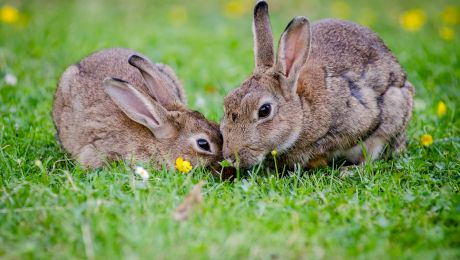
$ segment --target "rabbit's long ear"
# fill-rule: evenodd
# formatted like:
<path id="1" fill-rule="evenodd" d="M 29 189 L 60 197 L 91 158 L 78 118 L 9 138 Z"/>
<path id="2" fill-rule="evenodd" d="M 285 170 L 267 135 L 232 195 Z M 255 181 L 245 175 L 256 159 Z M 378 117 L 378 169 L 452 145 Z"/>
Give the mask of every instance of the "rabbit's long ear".
<path id="1" fill-rule="evenodd" d="M 137 68 L 141 73 L 143 77 L 146 82 L 150 95 L 155 98 L 158 102 L 164 106 L 176 103 L 182 103 L 181 99 L 179 98 L 175 92 L 176 88 L 171 81 L 166 78 L 151 62 L 141 57 L 136 55 L 132 55 L 128 60 L 129 64 Z"/>
<path id="2" fill-rule="evenodd" d="M 302 67 L 305 63 L 308 57 L 310 51 L 311 39 L 310 23 L 306 17 L 299 16 L 294 18 L 287 26 L 281 37 L 279 42 L 277 62 L 277 68 L 286 78 L 296 80 L 299 73 Z"/>
<path id="3" fill-rule="evenodd" d="M 154 134 L 156 138 L 170 138 L 176 136 L 178 131 L 173 120 L 168 114 L 169 112 L 157 102 L 150 100 L 127 82 L 116 78 L 106 78 L 103 82 L 104 90 L 118 107 L 132 120 L 147 127 Z"/>
<path id="4" fill-rule="evenodd" d="M 259 0 L 256 4 L 254 8 L 253 28 L 254 44 L 255 62 L 256 66 L 256 70 L 264 70 L 273 66 L 274 64 L 274 51 L 272 31 L 269 16 L 268 8 L 268 4 L 263 0 Z"/>

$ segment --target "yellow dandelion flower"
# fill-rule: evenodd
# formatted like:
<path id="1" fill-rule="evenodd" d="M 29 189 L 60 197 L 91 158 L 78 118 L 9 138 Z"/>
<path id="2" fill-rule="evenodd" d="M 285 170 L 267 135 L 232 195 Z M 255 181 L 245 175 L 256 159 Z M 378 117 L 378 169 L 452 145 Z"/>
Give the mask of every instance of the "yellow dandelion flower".
<path id="1" fill-rule="evenodd" d="M 187 173 L 191 171 L 193 167 L 192 166 L 190 162 L 185 160 L 181 157 L 178 157 L 176 160 L 176 166 L 175 166 L 178 171 L 183 173 Z"/>
<path id="2" fill-rule="evenodd" d="M 439 29 L 439 35 L 441 38 L 442 39 L 446 41 L 450 41 L 454 39 L 455 33 L 453 29 L 449 27 L 445 26 Z"/>
<path id="3" fill-rule="evenodd" d="M 451 25 L 457 24 L 459 21 L 459 11 L 457 7 L 453 6 L 447 6 L 443 11 L 441 14 L 441 17 L 444 23 Z"/>
<path id="4" fill-rule="evenodd" d="M 7 5 L 6 5 L 1 8 L 0 9 L 0 21 L 4 22 L 2 23 L 13 24 L 19 21 L 19 11 L 15 8 L 11 6 Z"/>
<path id="5" fill-rule="evenodd" d="M 271 155 L 275 157 L 277 154 L 277 150 L 275 149 L 271 151 Z"/>
<path id="6" fill-rule="evenodd" d="M 432 145 L 433 141 L 433 137 L 429 134 L 425 134 L 421 136 L 420 141 L 423 146 L 428 147 Z"/>
<path id="7" fill-rule="evenodd" d="M 404 12 L 400 17 L 399 21 L 402 28 L 408 31 L 413 32 L 419 31 L 423 26 L 426 20 L 426 16 L 424 11 L 420 9 L 411 9 L 411 10 Z"/>
<path id="8" fill-rule="evenodd" d="M 172 25 L 179 26 L 185 24 L 186 20 L 187 22 L 188 15 L 187 11 L 185 7 L 180 5 L 175 5 L 169 10 L 168 17 L 169 21 Z"/>
<path id="9" fill-rule="evenodd" d="M 248 10 L 247 5 L 241 0 L 232 0 L 225 4 L 224 9 L 224 15 L 229 18 L 238 18 L 245 14 Z"/>
<path id="10" fill-rule="evenodd" d="M 332 14 L 336 17 L 344 19 L 349 18 L 351 13 L 351 7 L 344 1 L 337 1 L 333 3 L 331 9 L 332 7 Z"/>
<path id="11" fill-rule="evenodd" d="M 440 117 L 444 116 L 446 113 L 447 109 L 446 105 L 443 101 L 439 101 L 441 102 L 438 102 L 437 109 L 437 115 Z"/>

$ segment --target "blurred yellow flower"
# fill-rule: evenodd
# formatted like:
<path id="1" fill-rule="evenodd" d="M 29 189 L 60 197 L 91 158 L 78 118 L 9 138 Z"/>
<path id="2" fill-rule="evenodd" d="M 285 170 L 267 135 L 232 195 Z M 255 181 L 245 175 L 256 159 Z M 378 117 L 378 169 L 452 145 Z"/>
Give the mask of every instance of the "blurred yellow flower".
<path id="1" fill-rule="evenodd" d="M 408 11 L 407 11 L 402 14 L 401 15 L 399 20 L 400 24 L 403 28 L 404 29 L 411 32 L 415 32 L 421 29 L 424 24 L 426 20 L 426 16 L 424 11 L 420 9 L 412 9 Z"/>
<path id="2" fill-rule="evenodd" d="M 443 11 L 441 14 L 441 17 L 444 23 L 451 25 L 453 25 L 459 22 L 459 11 L 457 7 L 453 6 L 447 6 Z"/>
<path id="3" fill-rule="evenodd" d="M 351 9 L 347 2 L 343 1 L 337 1 L 333 2 L 331 7 L 333 16 L 336 17 L 340 18 L 345 19 L 349 17 L 351 13 Z"/>
<path id="4" fill-rule="evenodd" d="M 446 114 L 447 108 L 444 102 L 443 101 L 439 101 L 441 102 L 438 102 L 437 109 L 437 115 L 440 117 L 444 116 Z"/>
<path id="5" fill-rule="evenodd" d="M 1 8 L 0 9 L 0 20 L 4 23 L 11 24 L 15 23 L 19 21 L 19 11 L 15 8 L 11 6 L 7 5 L 6 5 Z"/>
<path id="6" fill-rule="evenodd" d="M 449 27 L 445 26 L 439 29 L 439 34 L 440 38 L 446 41 L 450 41 L 454 39 L 455 33 L 453 29 Z"/>
<path id="7" fill-rule="evenodd" d="M 181 157 L 178 157 L 176 160 L 176 166 L 175 166 L 178 171 L 182 173 L 187 173 L 191 171 L 193 167 L 192 166 L 190 162 L 185 160 Z"/>
<path id="8" fill-rule="evenodd" d="M 241 0 L 232 0 L 225 4 L 224 9 L 224 15 L 229 18 L 236 18 L 240 17 L 245 14 L 248 10 L 248 5 L 243 2 L 245 1 Z"/>
<path id="9" fill-rule="evenodd" d="M 277 154 L 277 150 L 275 149 L 271 151 L 271 155 L 275 157 Z"/>
<path id="10" fill-rule="evenodd" d="M 180 5 L 175 5 L 169 10 L 168 17 L 170 24 L 177 26 L 183 25 L 187 21 L 188 15 L 187 11 L 185 7 Z"/>
<path id="11" fill-rule="evenodd" d="M 433 141 L 433 139 L 431 135 L 429 134 L 425 134 L 421 136 L 420 141 L 422 145 L 427 147 L 432 145 Z"/>

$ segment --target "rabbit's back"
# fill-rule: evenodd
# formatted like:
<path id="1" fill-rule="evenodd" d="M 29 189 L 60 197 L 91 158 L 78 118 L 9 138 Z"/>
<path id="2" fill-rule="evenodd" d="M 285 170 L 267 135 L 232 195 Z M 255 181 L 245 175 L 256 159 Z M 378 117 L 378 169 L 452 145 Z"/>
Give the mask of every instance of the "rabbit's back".
<path id="1" fill-rule="evenodd" d="M 366 83 L 366 87 L 373 88 L 377 95 L 381 94 L 390 86 L 403 86 L 406 79 L 406 76 L 402 68 L 394 56 L 382 40 L 373 32 L 369 28 L 347 21 L 331 19 L 325 19 L 313 23 L 311 28 L 312 32 L 312 41 L 311 50 L 309 58 L 310 62 L 325 68 L 325 77 L 334 77 L 339 76 L 353 82 L 361 81 Z"/>
<path id="2" fill-rule="evenodd" d="M 155 140 L 147 129 L 131 120 L 114 104 L 108 95 L 104 92 L 102 83 L 105 78 L 110 77 L 120 78 L 127 81 L 140 90 L 147 94 L 145 83 L 140 72 L 128 63 L 129 57 L 138 53 L 127 49 L 116 48 L 99 51 L 81 60 L 78 64 L 70 66 L 61 77 L 55 96 L 55 102 L 53 108 L 53 116 L 57 131 L 57 134 L 62 146 L 83 164 L 98 167 L 104 159 L 126 157 L 130 151 L 140 157 L 155 148 Z"/>
<path id="3" fill-rule="evenodd" d="M 391 142 L 400 135 L 404 135 L 405 129 L 411 116 L 414 88 L 406 79 L 406 74 L 395 57 L 380 38 L 368 28 L 351 22 L 331 19 L 325 19 L 312 24 L 312 37 L 310 54 L 304 69 L 304 73 L 300 75 L 298 93 L 311 103 L 323 108 L 322 113 L 318 112 L 316 122 L 320 120 L 322 125 L 315 123 L 311 128 L 323 129 L 323 131 L 315 131 L 324 135 L 315 142 L 315 153 L 325 154 L 352 146 L 359 140 L 365 140 L 377 137 L 387 142 Z"/>

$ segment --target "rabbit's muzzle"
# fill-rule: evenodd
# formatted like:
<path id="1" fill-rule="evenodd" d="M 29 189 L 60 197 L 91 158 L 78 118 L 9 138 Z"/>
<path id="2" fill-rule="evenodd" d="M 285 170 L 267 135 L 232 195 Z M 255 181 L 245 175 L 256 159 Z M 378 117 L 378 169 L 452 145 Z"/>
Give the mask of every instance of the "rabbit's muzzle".
<path id="1" fill-rule="evenodd" d="M 224 158 L 233 166 L 239 168 L 248 168 L 256 164 L 261 162 L 265 157 L 265 153 L 261 150 L 257 148 L 249 146 L 233 149 L 229 148 L 228 144 L 224 144 L 223 153 Z"/>

